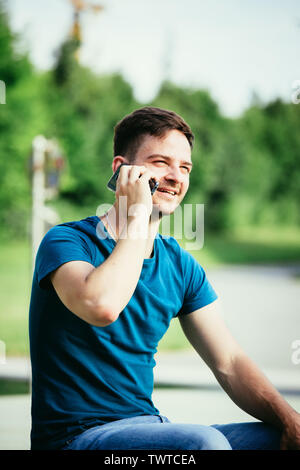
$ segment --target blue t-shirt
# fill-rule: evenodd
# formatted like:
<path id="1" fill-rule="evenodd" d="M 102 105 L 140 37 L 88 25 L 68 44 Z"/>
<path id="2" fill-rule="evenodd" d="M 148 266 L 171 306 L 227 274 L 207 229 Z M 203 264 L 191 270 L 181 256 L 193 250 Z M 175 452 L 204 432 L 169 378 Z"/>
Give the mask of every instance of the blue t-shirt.
<path id="1" fill-rule="evenodd" d="M 76 260 L 86 261 L 97 267 L 110 255 L 116 245 L 97 215 L 79 221 L 61 224 L 50 229 L 41 242 L 37 255 L 32 287 L 29 322 L 31 363 L 32 367 L 32 416 L 31 449 L 50 449 L 61 448 L 65 442 L 77 434 L 92 426 L 134 416 L 160 413 L 152 402 L 154 357 L 158 343 L 167 330 L 172 319 L 180 315 L 188 314 L 216 300 L 217 296 L 207 278 L 203 269 L 193 257 L 181 247 L 173 237 L 165 237 L 159 234 L 155 237 L 153 257 L 144 260 L 139 280 L 132 297 L 116 321 L 105 327 L 92 326 L 68 310 L 60 300 L 47 276 L 64 263 Z M 112 288 L 117 296 L 118 286 L 113 284 Z"/>

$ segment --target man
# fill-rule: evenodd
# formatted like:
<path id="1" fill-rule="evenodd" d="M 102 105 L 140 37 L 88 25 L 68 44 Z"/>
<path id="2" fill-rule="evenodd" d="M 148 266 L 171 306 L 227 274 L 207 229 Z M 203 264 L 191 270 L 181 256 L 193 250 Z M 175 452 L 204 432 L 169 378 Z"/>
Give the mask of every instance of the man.
<path id="1" fill-rule="evenodd" d="M 245 354 L 226 328 L 220 315 L 217 296 L 203 269 L 188 252 L 182 249 L 173 237 L 162 237 L 158 232 L 161 217 L 173 213 L 187 193 L 192 165 L 191 154 L 194 137 L 191 130 L 181 117 L 170 111 L 157 108 L 145 107 L 134 112 L 119 122 L 115 129 L 113 172 L 122 164 L 117 182 L 115 205 L 101 217 L 88 217 L 81 221 L 62 224 L 51 229 L 44 238 L 37 254 L 30 309 L 30 341 L 32 368 L 32 449 L 279 449 L 300 449 L 300 416 L 281 396 Z M 191 344 L 211 369 L 221 385 L 236 404 L 259 420 L 259 422 L 209 426 L 172 423 L 152 403 L 154 355 L 157 345 L 174 317 L 178 317 L 184 332 Z M 151 196 L 149 182 L 153 177 L 159 184 L 157 191 Z"/>

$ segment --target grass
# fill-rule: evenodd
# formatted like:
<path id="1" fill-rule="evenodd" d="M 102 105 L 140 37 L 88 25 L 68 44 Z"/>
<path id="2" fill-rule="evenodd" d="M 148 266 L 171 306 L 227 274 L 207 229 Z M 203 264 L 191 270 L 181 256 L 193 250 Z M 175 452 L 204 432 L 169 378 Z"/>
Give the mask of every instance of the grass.
<path id="1" fill-rule="evenodd" d="M 204 269 L 226 264 L 251 263 L 273 263 L 300 262 L 300 228 L 281 228 L 277 230 L 273 228 L 243 228 L 230 235 L 219 237 L 211 235 L 206 235 L 203 249 L 191 252 Z M 1 294 L 0 327 L 0 341 L 5 343 L 7 356 L 24 356 L 29 354 L 28 327 L 28 314 L 32 274 L 31 267 L 31 257 L 30 244 L 28 240 L 19 241 L 1 242 L 0 247 L 0 272 Z M 178 319 L 172 321 L 169 330 L 159 344 L 159 351 L 187 348 L 189 345 L 180 327 Z M 184 243 L 180 242 L 184 248 Z"/>
<path id="2" fill-rule="evenodd" d="M 197 259 L 200 263 L 210 266 L 219 266 L 223 264 L 271 264 L 292 263 L 300 261 L 300 228 L 288 227 L 273 228 L 261 227 L 241 227 L 233 233 L 219 237 L 212 235 L 206 236 L 203 249 L 198 252 L 194 252 Z"/>
<path id="3" fill-rule="evenodd" d="M 28 328 L 28 314 L 31 283 L 31 253 L 29 241 L 12 241 L 0 243 L 0 272 L 1 294 L 0 327 L 0 340 L 4 342 L 6 347 L 6 355 L 28 355 L 29 351 Z"/>
<path id="4" fill-rule="evenodd" d="M 22 394 L 28 394 L 30 391 L 30 384 L 28 380 L 27 381 L 23 380 L 15 380 L 1 379 L 0 382 L 0 397 L 1 395 Z"/>

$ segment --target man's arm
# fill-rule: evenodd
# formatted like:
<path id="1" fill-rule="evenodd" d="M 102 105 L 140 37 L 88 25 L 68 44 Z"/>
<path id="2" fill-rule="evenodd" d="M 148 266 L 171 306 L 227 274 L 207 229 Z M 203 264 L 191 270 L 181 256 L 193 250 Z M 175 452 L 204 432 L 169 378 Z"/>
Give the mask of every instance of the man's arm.
<path id="1" fill-rule="evenodd" d="M 189 314 L 178 317 L 187 339 L 210 368 L 221 386 L 235 403 L 242 409 L 259 420 L 272 424 L 282 430 L 282 436 L 281 445 L 282 449 L 300 449 L 300 415 L 285 400 L 254 363 L 245 353 L 240 346 L 232 336 L 222 319 L 220 303 L 219 300 Z"/>
<path id="2" fill-rule="evenodd" d="M 139 279 L 143 264 L 147 240 L 143 235 L 148 224 L 152 208 L 152 197 L 149 188 L 149 180 L 153 175 L 143 166 L 126 165 L 121 168 L 117 184 L 116 196 L 126 196 L 127 200 L 126 216 L 127 223 L 113 251 L 103 263 L 96 268 L 89 263 L 82 261 L 71 261 L 62 265 L 50 275 L 50 279 L 60 299 L 69 310 L 92 325 L 103 327 L 117 320 L 120 313 L 127 305 L 133 294 Z M 136 210 L 136 215 L 130 215 L 130 207 L 143 206 L 143 211 Z"/>
<path id="3" fill-rule="evenodd" d="M 137 239 L 129 235 L 119 240 L 110 256 L 97 268 L 85 261 L 71 261 L 64 264 L 50 274 L 50 279 L 59 298 L 68 309 L 85 321 L 95 326 L 105 327 L 115 321 L 129 301 L 135 290 L 143 264 L 146 242 L 143 238 Z M 135 218 L 128 223 L 128 228 L 137 227 L 146 223 L 143 219 Z"/>

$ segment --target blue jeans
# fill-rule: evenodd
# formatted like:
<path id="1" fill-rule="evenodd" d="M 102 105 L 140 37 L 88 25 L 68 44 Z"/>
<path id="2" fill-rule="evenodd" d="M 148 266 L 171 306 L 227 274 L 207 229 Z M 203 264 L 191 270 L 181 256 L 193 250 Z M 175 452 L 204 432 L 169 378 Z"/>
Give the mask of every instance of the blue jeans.
<path id="1" fill-rule="evenodd" d="M 118 420 L 88 429 L 66 443 L 63 450 L 137 450 L 141 449 L 148 450 L 279 450 L 281 432 L 273 427 L 261 422 L 249 422 L 207 426 L 208 425 L 172 423 L 163 415 L 147 415 Z"/>

